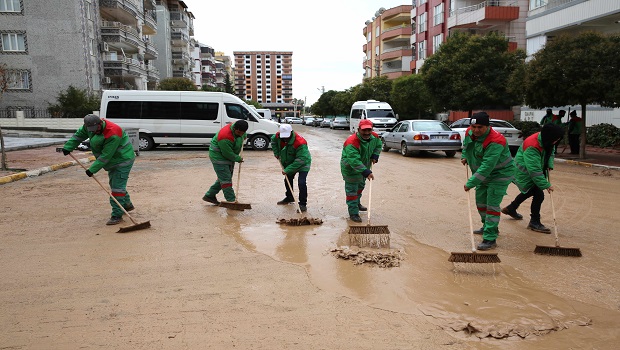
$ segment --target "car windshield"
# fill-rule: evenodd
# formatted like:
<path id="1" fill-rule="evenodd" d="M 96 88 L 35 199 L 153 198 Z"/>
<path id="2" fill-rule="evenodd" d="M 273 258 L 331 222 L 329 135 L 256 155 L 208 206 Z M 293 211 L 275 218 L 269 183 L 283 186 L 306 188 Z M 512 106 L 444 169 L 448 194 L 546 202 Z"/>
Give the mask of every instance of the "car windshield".
<path id="1" fill-rule="evenodd" d="M 413 122 L 413 130 L 418 131 L 449 131 L 451 130 L 448 126 L 441 122 L 425 121 L 420 121 L 418 122 Z"/>
<path id="2" fill-rule="evenodd" d="M 371 110 L 367 110 L 367 118 L 394 118 L 394 114 L 393 114 L 392 110 L 387 110 L 369 109 Z"/>

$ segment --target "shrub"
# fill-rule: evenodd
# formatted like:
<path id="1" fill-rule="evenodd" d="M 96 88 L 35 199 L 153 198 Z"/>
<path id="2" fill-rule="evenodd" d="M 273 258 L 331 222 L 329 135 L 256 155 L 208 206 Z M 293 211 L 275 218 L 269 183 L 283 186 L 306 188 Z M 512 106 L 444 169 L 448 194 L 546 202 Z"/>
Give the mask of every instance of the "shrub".
<path id="1" fill-rule="evenodd" d="M 604 147 L 614 147 L 620 145 L 620 129 L 611 124 L 603 123 L 586 128 L 586 135 L 587 143 L 595 146 Z"/>
<path id="2" fill-rule="evenodd" d="M 524 139 L 533 134 L 540 131 L 541 127 L 539 123 L 534 121 L 513 121 L 511 122 L 510 122 L 514 127 L 522 132 L 523 139 Z"/>
<path id="3" fill-rule="evenodd" d="M 96 97 L 91 95 L 84 89 L 79 89 L 72 86 L 69 86 L 66 91 L 60 92 L 57 98 L 57 104 L 49 104 L 48 110 L 54 117 L 67 118 L 82 118 L 86 115 L 91 113 L 94 111 L 99 110 L 100 104 L 100 100 Z"/>

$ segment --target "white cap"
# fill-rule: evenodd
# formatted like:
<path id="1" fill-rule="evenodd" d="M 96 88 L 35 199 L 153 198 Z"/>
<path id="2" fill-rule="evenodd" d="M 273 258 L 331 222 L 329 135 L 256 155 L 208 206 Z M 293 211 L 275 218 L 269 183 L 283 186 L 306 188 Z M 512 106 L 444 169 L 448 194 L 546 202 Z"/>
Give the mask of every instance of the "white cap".
<path id="1" fill-rule="evenodd" d="M 287 138 L 291 136 L 292 128 L 293 127 L 289 124 L 281 124 L 280 127 L 280 137 L 283 138 Z"/>

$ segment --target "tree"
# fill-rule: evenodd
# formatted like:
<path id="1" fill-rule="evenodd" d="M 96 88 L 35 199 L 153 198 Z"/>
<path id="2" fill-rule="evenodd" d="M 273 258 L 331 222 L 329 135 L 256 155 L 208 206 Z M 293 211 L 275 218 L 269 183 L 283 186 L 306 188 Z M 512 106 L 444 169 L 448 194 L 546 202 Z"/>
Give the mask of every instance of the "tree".
<path id="1" fill-rule="evenodd" d="M 534 54 L 533 59 L 526 64 L 524 81 L 525 103 L 534 108 L 558 107 L 569 105 L 580 105 L 583 123 L 586 124 L 586 105 L 591 104 L 597 104 L 608 107 L 620 107 L 620 35 L 607 36 L 594 32 L 584 32 L 576 36 L 559 36 L 547 43 L 545 47 Z M 580 148 L 580 158 L 585 159 L 586 129 L 582 128 Z"/>
<path id="2" fill-rule="evenodd" d="M 225 92 L 229 93 L 230 94 L 234 94 L 234 87 L 232 82 L 230 78 L 230 76 L 228 72 L 226 72 L 225 79 Z"/>
<path id="3" fill-rule="evenodd" d="M 470 116 L 474 109 L 508 108 L 521 103 L 521 98 L 518 93 L 508 89 L 508 82 L 514 71 L 522 65 L 526 56 L 524 50 L 508 51 L 508 42 L 506 38 L 496 33 L 481 36 L 460 32 L 456 32 L 448 38 L 446 42 L 442 44 L 436 53 L 426 60 L 420 71 L 436 109 L 440 111 L 457 110 L 469 111 Z"/>
<path id="4" fill-rule="evenodd" d="M 433 115 L 432 108 L 431 99 L 424 83 L 422 76 L 418 74 L 414 74 L 397 78 L 393 81 L 391 95 L 391 105 L 398 114 L 400 120 L 412 118 L 419 119 L 429 117 Z"/>
<path id="5" fill-rule="evenodd" d="M 344 91 L 340 91 L 335 94 L 330 102 L 333 108 L 334 112 L 334 116 L 343 115 L 349 115 L 352 105 L 355 101 L 350 89 Z"/>
<path id="6" fill-rule="evenodd" d="M 90 114 L 94 111 L 99 110 L 100 106 L 100 99 L 90 94 L 84 89 L 78 89 L 73 86 L 69 86 L 65 92 L 61 92 L 57 97 L 57 104 L 49 104 L 48 110 L 54 117 L 67 118 L 83 118 L 85 115 Z"/>
<path id="7" fill-rule="evenodd" d="M 202 91 L 215 92 L 222 92 L 222 89 L 218 87 L 215 87 L 206 85 L 202 85 L 201 89 Z"/>
<path id="8" fill-rule="evenodd" d="M 371 99 L 390 103 L 391 101 L 390 93 L 392 90 L 392 81 L 385 76 L 381 76 L 379 77 L 370 78 L 364 80 L 361 85 L 359 85 L 353 90 L 354 101 L 363 101 Z"/>
<path id="9" fill-rule="evenodd" d="M 170 78 L 162 79 L 159 84 L 158 90 L 175 91 L 196 91 L 197 89 L 195 84 L 191 80 L 187 78 L 174 77 Z"/>
<path id="10" fill-rule="evenodd" d="M 336 112 L 334 107 L 331 102 L 334 97 L 338 92 L 333 90 L 329 90 L 321 95 L 317 101 L 312 106 L 312 113 L 320 116 L 335 115 Z"/>

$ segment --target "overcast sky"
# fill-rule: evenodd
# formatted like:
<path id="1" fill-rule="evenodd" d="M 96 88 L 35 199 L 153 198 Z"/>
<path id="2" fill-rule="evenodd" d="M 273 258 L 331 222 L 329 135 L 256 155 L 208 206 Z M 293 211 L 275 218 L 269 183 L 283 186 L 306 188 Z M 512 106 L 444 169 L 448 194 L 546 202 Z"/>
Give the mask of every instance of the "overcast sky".
<path id="1" fill-rule="evenodd" d="M 237 0 L 212 1 L 202 0 L 183 0 L 194 15 L 194 38 L 203 44 L 210 46 L 216 51 L 222 51 L 234 60 L 233 51 L 293 51 L 293 98 L 301 99 L 305 98 L 308 106 L 317 101 L 321 93 L 320 89 L 341 91 L 361 83 L 364 71 L 362 66 L 364 55 L 362 49 L 365 39 L 362 33 L 366 21 L 371 19 L 380 7 L 387 9 L 402 5 L 410 5 L 412 0 L 330 0 L 318 0 L 303 2 L 279 0 L 267 0 L 259 1 Z"/>

